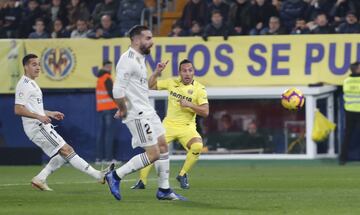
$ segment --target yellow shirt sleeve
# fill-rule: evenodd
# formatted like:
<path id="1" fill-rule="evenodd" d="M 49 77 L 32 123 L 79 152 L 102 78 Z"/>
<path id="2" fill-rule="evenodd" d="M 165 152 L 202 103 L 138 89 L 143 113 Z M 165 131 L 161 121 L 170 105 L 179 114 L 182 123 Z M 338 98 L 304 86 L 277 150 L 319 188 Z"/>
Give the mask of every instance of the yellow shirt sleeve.
<path id="1" fill-rule="evenodd" d="M 157 80 L 157 89 L 160 90 L 168 90 L 170 85 L 171 79 L 167 79 L 165 80 Z"/>
<path id="2" fill-rule="evenodd" d="M 208 100 L 207 93 L 205 89 L 205 87 L 201 87 L 199 90 L 197 102 L 198 102 L 198 105 L 207 104 L 208 104 Z"/>

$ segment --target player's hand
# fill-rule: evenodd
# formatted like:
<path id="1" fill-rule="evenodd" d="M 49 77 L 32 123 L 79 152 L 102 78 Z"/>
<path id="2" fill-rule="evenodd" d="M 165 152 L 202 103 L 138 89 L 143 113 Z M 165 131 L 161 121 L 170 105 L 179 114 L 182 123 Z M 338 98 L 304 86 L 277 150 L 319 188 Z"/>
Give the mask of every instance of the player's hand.
<path id="1" fill-rule="evenodd" d="M 46 116 L 38 116 L 38 118 L 37 118 L 41 123 L 46 124 L 51 123 L 51 121 L 50 117 Z"/>
<path id="2" fill-rule="evenodd" d="M 183 107 L 190 107 L 188 108 L 192 107 L 193 104 L 185 99 L 180 99 L 179 102 L 180 102 L 180 106 Z"/>
<path id="3" fill-rule="evenodd" d="M 165 68 L 169 61 L 167 59 L 167 61 L 163 63 L 163 62 L 158 63 L 156 67 L 155 72 L 158 73 L 159 76 L 161 73 Z"/>
<path id="4" fill-rule="evenodd" d="M 114 116 L 115 119 L 125 118 L 127 114 L 127 111 L 125 110 L 120 110 L 118 109 Z"/>
<path id="5" fill-rule="evenodd" d="M 64 118 L 64 114 L 60 112 L 56 111 L 51 111 L 49 116 L 52 118 L 56 119 L 57 120 L 63 120 Z"/>

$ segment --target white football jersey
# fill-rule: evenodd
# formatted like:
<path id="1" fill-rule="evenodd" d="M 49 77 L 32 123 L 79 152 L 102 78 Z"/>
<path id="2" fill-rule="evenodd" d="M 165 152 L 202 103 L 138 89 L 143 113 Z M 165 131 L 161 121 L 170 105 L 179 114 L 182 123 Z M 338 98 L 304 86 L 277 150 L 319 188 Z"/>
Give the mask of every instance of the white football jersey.
<path id="1" fill-rule="evenodd" d="M 116 69 L 116 78 L 114 83 L 113 90 L 114 92 L 119 91 L 123 96 L 124 94 L 127 101 L 127 117 L 123 119 L 124 123 L 134 119 L 147 118 L 151 117 L 152 115 L 156 113 L 149 101 L 149 92 L 147 76 L 147 68 L 145 62 L 145 57 L 130 47 L 126 52 L 122 54 L 117 64 Z"/>
<path id="2" fill-rule="evenodd" d="M 16 89 L 15 100 L 15 104 L 25 105 L 26 109 L 33 113 L 40 115 L 45 116 L 45 113 L 43 105 L 43 96 L 41 90 L 35 81 L 23 75 L 17 84 Z M 36 119 L 26 117 L 22 117 L 23 126 L 26 134 L 31 140 L 35 134 L 40 130 L 40 121 Z"/>

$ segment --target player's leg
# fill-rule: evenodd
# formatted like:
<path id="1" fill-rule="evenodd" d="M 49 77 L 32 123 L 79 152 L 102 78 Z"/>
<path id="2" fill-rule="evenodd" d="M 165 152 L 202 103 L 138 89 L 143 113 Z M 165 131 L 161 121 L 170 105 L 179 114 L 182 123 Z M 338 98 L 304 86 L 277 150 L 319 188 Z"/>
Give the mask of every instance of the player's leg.
<path id="1" fill-rule="evenodd" d="M 155 135 L 157 138 L 157 143 L 159 147 L 160 151 L 160 157 L 155 163 L 155 167 L 157 172 L 158 178 L 158 190 L 156 196 L 159 200 L 187 200 L 182 195 L 177 194 L 170 188 L 169 179 L 170 167 L 170 163 L 168 145 L 165 138 L 164 133 L 165 135 L 165 129 L 161 122 L 160 118 L 156 115 L 150 120 L 154 130 Z"/>
<path id="2" fill-rule="evenodd" d="M 126 124 L 129 130 L 132 135 L 132 148 L 140 147 L 144 148 L 145 152 L 137 155 L 133 157 L 126 163 L 119 168 L 106 174 L 106 179 L 108 183 L 111 192 L 116 199 L 119 200 L 121 199 L 120 188 L 119 189 L 120 182 L 122 178 L 129 174 L 145 167 L 152 163 L 160 157 L 160 152 L 159 147 L 156 143 L 157 141 L 152 130 L 152 126 L 150 122 L 146 119 L 137 119 L 127 122 Z"/>
<path id="3" fill-rule="evenodd" d="M 42 181 L 46 181 L 47 177 L 58 169 L 63 165 L 67 162 L 66 161 L 61 155 L 57 154 L 51 158 L 48 163 L 41 171 L 38 175 L 35 176 L 35 178 Z"/>
<path id="4" fill-rule="evenodd" d="M 147 179 L 150 172 L 153 166 L 154 165 L 150 165 L 146 167 L 141 169 L 139 172 L 139 180 L 136 182 L 137 183 L 130 188 L 134 189 L 145 189 L 145 187 L 147 183 Z M 169 145 L 174 139 L 174 136 L 171 130 L 167 130 L 165 136 L 166 141 Z M 160 133 L 162 133 L 162 131 L 160 128 Z"/>
<path id="5" fill-rule="evenodd" d="M 77 154 L 71 146 L 67 144 L 66 144 L 59 150 L 59 154 L 75 168 L 85 173 L 94 178 L 98 181 L 102 183 L 103 183 L 104 175 L 104 173 L 92 167 L 91 165 L 78 155 Z"/>
<path id="6" fill-rule="evenodd" d="M 179 174 L 181 176 L 182 176 L 190 171 L 191 169 L 197 161 L 200 155 L 203 145 L 201 138 L 192 138 L 187 145 L 188 149 L 185 162 Z"/>
<path id="7" fill-rule="evenodd" d="M 31 183 L 32 183 L 33 186 L 41 190 L 47 191 L 51 191 L 53 190 L 49 187 L 48 186 L 46 182 L 48 176 L 54 172 L 66 163 L 66 160 L 62 158 L 59 154 L 58 154 L 53 157 L 50 160 L 46 166 L 42 169 L 40 173 L 33 178 Z"/>
<path id="8" fill-rule="evenodd" d="M 184 189 L 189 189 L 190 187 L 188 180 L 188 173 L 192 168 L 198 160 L 203 146 L 202 140 L 195 128 L 194 128 L 179 138 L 179 140 L 182 145 L 187 151 L 187 153 L 185 161 L 183 166 L 179 173 L 179 174 L 176 178 L 180 183 L 180 187 Z"/>
<path id="9" fill-rule="evenodd" d="M 154 165 L 152 164 L 149 165 L 143 168 L 139 171 L 139 180 L 135 183 L 136 184 L 132 186 L 131 189 L 145 189 L 145 188 L 147 184 L 147 179 L 149 174 L 151 170 Z"/>
<path id="10" fill-rule="evenodd" d="M 168 148 L 168 144 L 165 141 L 165 139 L 163 135 L 158 138 L 158 142 L 160 150 L 160 159 L 155 162 L 155 166 L 158 176 L 158 190 L 156 196 L 159 200 L 181 200 L 185 201 L 188 200 L 184 197 L 174 192 L 170 187 L 169 180 L 170 164 Z"/>
<path id="11" fill-rule="evenodd" d="M 50 124 L 48 125 L 40 125 L 40 130 L 33 136 L 32 142 L 41 148 L 47 156 L 51 157 L 51 158 L 48 164 L 33 178 L 31 182 L 32 186 L 38 189 L 48 191 L 53 189 L 49 188 L 46 182 L 48 176 L 55 171 L 61 167 L 66 161 L 62 156 L 57 153 L 60 149 L 65 143 L 61 138 L 56 139 L 53 135 L 57 135 L 53 130 Z"/>

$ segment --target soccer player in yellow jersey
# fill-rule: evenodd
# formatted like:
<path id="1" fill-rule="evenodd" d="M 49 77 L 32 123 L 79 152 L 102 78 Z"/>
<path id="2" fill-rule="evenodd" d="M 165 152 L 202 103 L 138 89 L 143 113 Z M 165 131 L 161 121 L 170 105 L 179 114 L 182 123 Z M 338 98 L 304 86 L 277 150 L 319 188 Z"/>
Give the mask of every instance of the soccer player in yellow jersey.
<path id="1" fill-rule="evenodd" d="M 193 79 L 194 74 L 194 70 L 192 62 L 186 59 L 180 62 L 179 69 L 180 76 L 178 79 L 156 80 L 162 73 L 156 71 L 149 77 L 149 88 L 153 90 L 167 90 L 169 93 L 167 114 L 163 122 L 166 131 L 165 134 L 166 142 L 169 144 L 177 139 L 187 152 L 186 159 L 181 170 L 176 178 L 180 183 L 181 188 L 185 189 L 189 189 L 188 176 L 189 171 L 197 161 L 203 147 L 202 138 L 196 130 L 196 124 L 195 120 L 196 114 L 206 118 L 209 113 L 209 106 L 207 97 L 207 93 L 204 86 Z M 151 165 L 140 170 L 140 178 L 136 184 L 131 189 L 144 189 L 147 182 L 147 177 L 151 169 L 152 165 Z"/>

